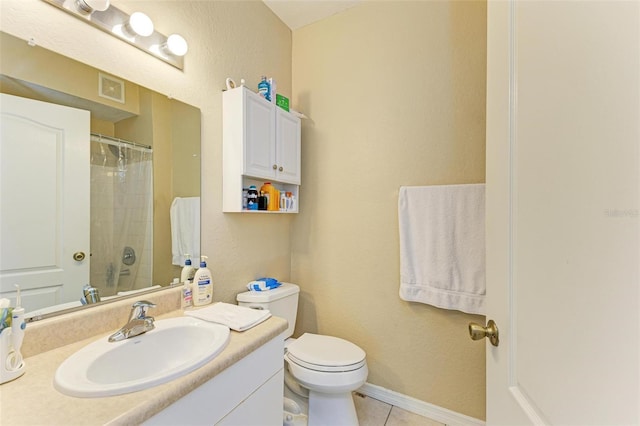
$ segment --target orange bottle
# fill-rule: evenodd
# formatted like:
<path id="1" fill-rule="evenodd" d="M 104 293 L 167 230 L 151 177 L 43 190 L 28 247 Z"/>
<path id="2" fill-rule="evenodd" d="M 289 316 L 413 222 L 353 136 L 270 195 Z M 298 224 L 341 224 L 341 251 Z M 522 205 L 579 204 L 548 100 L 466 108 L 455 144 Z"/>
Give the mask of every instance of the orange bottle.
<path id="1" fill-rule="evenodd" d="M 269 211 L 279 211 L 279 192 L 270 182 L 266 182 L 261 186 L 260 191 L 262 191 L 266 194 L 268 198 L 267 209 Z"/>

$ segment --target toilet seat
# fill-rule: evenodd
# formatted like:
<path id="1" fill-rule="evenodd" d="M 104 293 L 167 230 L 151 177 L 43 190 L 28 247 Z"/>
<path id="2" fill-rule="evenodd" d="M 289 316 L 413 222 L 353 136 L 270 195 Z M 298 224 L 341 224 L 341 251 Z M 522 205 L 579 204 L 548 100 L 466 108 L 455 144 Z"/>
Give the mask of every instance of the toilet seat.
<path id="1" fill-rule="evenodd" d="M 314 371 L 325 372 L 347 372 L 357 370 L 363 367 L 367 363 L 365 359 L 366 355 L 364 351 L 356 345 L 343 339 L 331 336 L 318 335 L 310 333 L 306 333 L 286 347 L 288 360 L 300 366 Z"/>

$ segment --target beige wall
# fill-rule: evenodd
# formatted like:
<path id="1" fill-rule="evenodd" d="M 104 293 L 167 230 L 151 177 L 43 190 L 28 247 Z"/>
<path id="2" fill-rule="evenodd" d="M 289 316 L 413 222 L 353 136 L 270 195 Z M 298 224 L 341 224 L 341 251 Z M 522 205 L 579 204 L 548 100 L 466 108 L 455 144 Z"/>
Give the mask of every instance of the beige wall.
<path id="1" fill-rule="evenodd" d="M 399 250 L 397 208 L 398 188 L 402 185 L 422 185 L 484 182 L 485 150 L 486 2 L 370 2 L 293 32 L 293 103 L 311 118 L 303 123 L 303 169 L 300 213 L 292 225 L 292 280 L 303 289 L 296 334 L 308 331 L 345 337 L 367 350 L 370 383 L 477 418 L 485 418 L 484 343 L 472 342 L 467 335 L 468 321 L 483 322 L 484 318 L 403 301 L 399 297 Z"/>

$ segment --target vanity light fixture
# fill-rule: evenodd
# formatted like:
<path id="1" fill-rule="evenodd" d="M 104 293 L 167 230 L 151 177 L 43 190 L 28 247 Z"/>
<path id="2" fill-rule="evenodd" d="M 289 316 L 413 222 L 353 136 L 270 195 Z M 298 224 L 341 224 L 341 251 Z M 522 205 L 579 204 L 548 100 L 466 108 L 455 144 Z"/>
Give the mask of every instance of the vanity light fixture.
<path id="1" fill-rule="evenodd" d="M 77 8 L 78 12 L 86 14 L 91 14 L 96 11 L 104 11 L 108 9 L 110 5 L 110 0 L 68 0 L 73 2 Z"/>
<path id="2" fill-rule="evenodd" d="M 188 51 L 188 45 L 185 39 L 181 35 L 177 34 L 171 34 L 168 38 L 166 44 L 166 49 L 171 53 L 178 56 L 184 56 Z"/>
<path id="3" fill-rule="evenodd" d="M 102 30 L 179 69 L 184 69 L 184 56 L 188 50 L 188 44 L 182 36 L 174 34 L 168 37 L 155 30 L 153 23 L 147 15 L 141 12 L 135 12 L 129 15 L 111 4 L 109 0 L 42 0 Z"/>
<path id="4" fill-rule="evenodd" d="M 128 23 L 124 26 L 135 34 L 143 37 L 147 37 L 154 33 L 154 26 L 152 20 L 145 14 L 141 12 L 134 12 L 129 18 Z"/>

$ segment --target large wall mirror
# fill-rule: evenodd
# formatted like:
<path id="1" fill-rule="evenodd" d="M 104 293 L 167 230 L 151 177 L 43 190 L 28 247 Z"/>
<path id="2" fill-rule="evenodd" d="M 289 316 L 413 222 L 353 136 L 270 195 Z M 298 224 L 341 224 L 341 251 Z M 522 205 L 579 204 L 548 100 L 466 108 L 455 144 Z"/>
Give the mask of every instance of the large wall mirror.
<path id="1" fill-rule="evenodd" d="M 0 221 L 2 225 L 0 240 L 0 296 L 15 300 L 15 283 L 20 285 L 23 305 L 31 318 L 40 318 L 78 306 L 88 284 L 97 290 L 102 301 L 170 284 L 179 274 L 186 252 L 195 257 L 199 255 L 200 234 L 200 110 L 194 107 L 43 48 L 31 46 L 25 41 L 0 32 L 0 90 L 2 98 L 2 135 L 0 153 L 2 165 Z"/>

